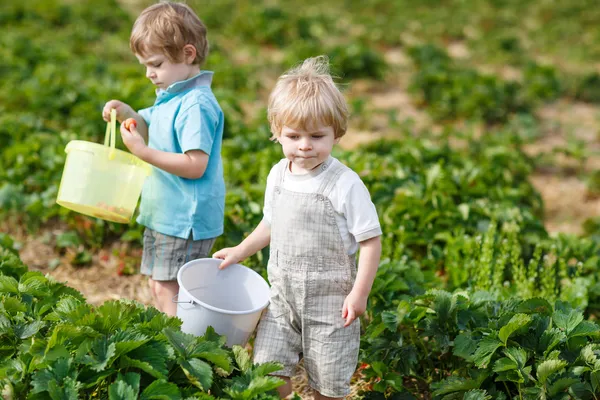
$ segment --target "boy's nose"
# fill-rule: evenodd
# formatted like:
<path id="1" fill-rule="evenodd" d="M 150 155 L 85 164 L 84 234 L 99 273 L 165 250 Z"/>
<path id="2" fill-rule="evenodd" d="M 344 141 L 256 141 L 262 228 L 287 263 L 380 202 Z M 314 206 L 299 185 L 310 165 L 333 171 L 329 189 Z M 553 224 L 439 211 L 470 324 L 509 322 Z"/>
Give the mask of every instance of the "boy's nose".
<path id="1" fill-rule="evenodd" d="M 146 73 L 146 77 L 149 79 L 153 78 L 155 75 L 153 71 L 149 69 L 147 69 Z"/>
<path id="2" fill-rule="evenodd" d="M 302 150 L 310 150 L 312 147 L 311 141 L 309 140 L 301 140 L 299 148 Z"/>

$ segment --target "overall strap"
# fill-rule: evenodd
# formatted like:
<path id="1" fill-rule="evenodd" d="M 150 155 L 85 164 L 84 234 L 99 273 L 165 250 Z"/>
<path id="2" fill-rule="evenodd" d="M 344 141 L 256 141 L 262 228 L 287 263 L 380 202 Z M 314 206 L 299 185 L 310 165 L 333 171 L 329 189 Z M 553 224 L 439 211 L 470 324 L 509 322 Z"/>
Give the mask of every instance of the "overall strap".
<path id="1" fill-rule="evenodd" d="M 277 165 L 277 169 L 276 167 L 275 172 L 276 173 L 274 181 L 275 181 L 275 186 L 282 186 L 283 184 L 285 173 L 286 168 L 288 168 L 289 163 L 290 162 L 286 159 L 279 163 L 282 165 Z"/>
<path id="2" fill-rule="evenodd" d="M 339 176 L 343 173 L 349 168 L 340 162 L 333 162 L 328 166 L 324 164 L 324 168 L 328 169 L 324 173 L 326 174 L 317 192 L 317 193 L 328 197 L 338 180 Z"/>

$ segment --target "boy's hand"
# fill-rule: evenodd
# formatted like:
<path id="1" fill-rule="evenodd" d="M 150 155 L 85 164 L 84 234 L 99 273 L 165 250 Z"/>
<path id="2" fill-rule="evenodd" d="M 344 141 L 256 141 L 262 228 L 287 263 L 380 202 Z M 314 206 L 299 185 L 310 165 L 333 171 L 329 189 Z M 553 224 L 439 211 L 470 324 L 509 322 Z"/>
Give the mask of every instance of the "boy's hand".
<path id="1" fill-rule="evenodd" d="M 147 147 L 144 139 L 137 130 L 137 126 L 134 124 L 129 124 L 129 131 L 126 127 L 125 124 L 121 124 L 120 129 L 121 135 L 124 143 L 131 153 L 141 158 L 141 154 Z"/>
<path id="2" fill-rule="evenodd" d="M 365 311 L 367 306 L 367 302 L 368 296 L 362 295 L 353 290 L 346 298 L 343 305 L 342 314 L 342 318 L 346 319 L 344 326 L 345 327 L 349 326 L 354 320 L 362 315 Z"/>
<path id="3" fill-rule="evenodd" d="M 117 100 L 109 100 L 105 105 L 102 112 L 102 116 L 105 121 L 110 122 L 110 112 L 113 107 L 116 111 L 116 117 L 117 121 L 121 122 L 128 118 L 133 116 L 135 112 L 129 105 L 121 101 Z"/>
<path id="4" fill-rule="evenodd" d="M 222 249 L 213 254 L 213 258 L 217 258 L 223 260 L 218 268 L 223 269 L 233 264 L 237 263 L 241 261 L 241 257 L 239 253 L 240 253 L 238 247 L 235 247 Z"/>

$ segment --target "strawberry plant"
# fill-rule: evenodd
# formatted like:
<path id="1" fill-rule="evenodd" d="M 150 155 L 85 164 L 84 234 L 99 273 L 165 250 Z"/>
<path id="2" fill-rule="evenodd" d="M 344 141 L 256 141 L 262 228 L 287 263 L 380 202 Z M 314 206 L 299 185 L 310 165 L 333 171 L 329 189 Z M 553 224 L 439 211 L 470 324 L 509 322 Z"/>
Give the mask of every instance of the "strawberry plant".
<path id="1" fill-rule="evenodd" d="M 80 293 L 37 272 L 29 272 L 16 255 L 7 250 L 0 249 L 0 296 L 2 300 L 0 311 L 0 384 L 9 398 L 18 399 L 32 398 L 41 399 L 118 398 L 122 399 L 157 398 L 177 399 L 190 397 L 206 399 L 228 398 L 235 399 L 276 399 L 274 390 L 284 382 L 268 375 L 280 369 L 280 365 L 273 363 L 252 365 L 248 351 L 236 345 L 231 349 L 225 347 L 226 338 L 218 335 L 210 327 L 202 338 L 179 331 L 181 321 L 135 302 L 123 300 L 107 302 L 98 307 L 90 306 Z"/>

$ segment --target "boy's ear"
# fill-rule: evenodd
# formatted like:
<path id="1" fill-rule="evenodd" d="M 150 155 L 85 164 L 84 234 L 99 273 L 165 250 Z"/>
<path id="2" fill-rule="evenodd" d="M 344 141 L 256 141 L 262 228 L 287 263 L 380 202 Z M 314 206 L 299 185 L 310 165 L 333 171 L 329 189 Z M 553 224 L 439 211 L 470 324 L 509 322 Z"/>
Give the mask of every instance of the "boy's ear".
<path id="1" fill-rule="evenodd" d="M 197 53 L 196 47 L 190 44 L 186 44 L 183 49 L 184 61 L 187 64 L 192 64 L 194 61 L 196 57 Z"/>

